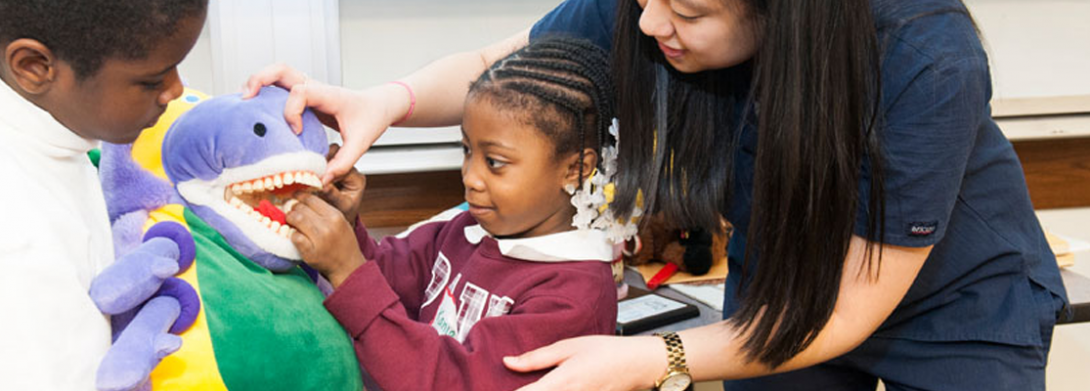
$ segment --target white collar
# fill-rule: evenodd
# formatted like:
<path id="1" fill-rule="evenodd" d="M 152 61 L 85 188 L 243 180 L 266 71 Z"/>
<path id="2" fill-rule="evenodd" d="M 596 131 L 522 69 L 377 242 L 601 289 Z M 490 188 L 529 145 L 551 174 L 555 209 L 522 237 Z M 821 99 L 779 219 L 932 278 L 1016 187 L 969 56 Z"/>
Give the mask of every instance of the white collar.
<path id="1" fill-rule="evenodd" d="M 10 128 L 20 136 L 47 144 L 47 145 L 63 149 L 67 152 L 84 154 L 98 146 L 98 141 L 83 138 L 61 124 L 49 113 L 21 96 L 6 83 L 0 80 L 0 122 L 9 125 L 1 128 Z"/>
<path id="2" fill-rule="evenodd" d="M 542 262 L 557 262 L 588 261 L 611 262 L 620 255 L 620 248 L 608 240 L 604 231 L 591 229 L 592 230 L 575 230 L 535 237 L 519 239 L 495 239 L 502 255 L 508 257 L 527 261 Z M 480 243 L 484 238 L 493 236 L 479 225 L 465 226 L 464 231 L 467 241 L 475 245 Z"/>

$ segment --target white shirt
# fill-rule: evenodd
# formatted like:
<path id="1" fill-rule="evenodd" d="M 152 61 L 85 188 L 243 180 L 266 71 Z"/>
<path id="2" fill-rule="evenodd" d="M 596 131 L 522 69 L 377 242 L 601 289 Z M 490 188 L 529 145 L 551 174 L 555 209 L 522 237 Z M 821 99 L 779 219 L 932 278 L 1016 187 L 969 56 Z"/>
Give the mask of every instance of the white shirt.
<path id="1" fill-rule="evenodd" d="M 112 237 L 101 187 L 96 170 L 87 157 L 87 152 L 97 146 L 97 142 L 80 137 L 63 126 L 47 112 L 21 97 L 4 82 L 0 80 L 0 390 L 93 390 L 96 370 L 111 341 L 109 318 L 99 311 L 88 296 L 91 280 L 113 261 Z"/>

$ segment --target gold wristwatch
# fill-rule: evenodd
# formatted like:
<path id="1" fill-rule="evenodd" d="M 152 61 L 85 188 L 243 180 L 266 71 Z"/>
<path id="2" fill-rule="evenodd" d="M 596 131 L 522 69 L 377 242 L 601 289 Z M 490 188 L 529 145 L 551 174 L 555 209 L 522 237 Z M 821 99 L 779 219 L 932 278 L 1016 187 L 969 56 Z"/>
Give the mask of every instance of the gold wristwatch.
<path id="1" fill-rule="evenodd" d="M 667 348 L 668 362 L 667 373 L 655 382 L 655 389 L 659 391 L 682 391 L 688 389 L 692 383 L 692 379 L 687 366 L 685 356 L 683 344 L 679 336 L 675 332 L 655 333 L 665 341 Z"/>

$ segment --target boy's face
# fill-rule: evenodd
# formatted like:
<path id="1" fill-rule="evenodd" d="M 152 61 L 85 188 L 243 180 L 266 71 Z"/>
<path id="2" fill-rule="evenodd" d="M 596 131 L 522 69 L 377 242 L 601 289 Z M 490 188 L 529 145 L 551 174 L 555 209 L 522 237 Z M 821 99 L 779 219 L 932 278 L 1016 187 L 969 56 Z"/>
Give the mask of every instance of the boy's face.
<path id="1" fill-rule="evenodd" d="M 40 105 L 52 114 L 58 121 L 82 137 L 116 143 L 128 143 L 134 141 L 142 129 L 153 126 L 168 104 L 182 93 L 183 89 L 176 66 L 183 60 L 195 43 L 200 33 L 204 20 L 202 16 L 188 18 L 178 22 L 177 29 L 173 35 L 165 37 L 149 51 L 145 59 L 133 60 L 111 57 L 106 58 L 97 72 L 79 80 L 66 62 L 58 61 L 57 77 Z"/>
<path id="2" fill-rule="evenodd" d="M 469 211 L 485 230 L 498 237 L 532 237 L 570 230 L 574 210 L 570 203 L 570 197 L 563 190 L 571 159 L 555 159 L 553 143 L 538 130 L 496 109 L 488 97 L 476 98 L 471 97 L 466 103 L 463 125 L 463 146 L 465 154 L 462 170 L 465 198 L 470 206 Z"/>

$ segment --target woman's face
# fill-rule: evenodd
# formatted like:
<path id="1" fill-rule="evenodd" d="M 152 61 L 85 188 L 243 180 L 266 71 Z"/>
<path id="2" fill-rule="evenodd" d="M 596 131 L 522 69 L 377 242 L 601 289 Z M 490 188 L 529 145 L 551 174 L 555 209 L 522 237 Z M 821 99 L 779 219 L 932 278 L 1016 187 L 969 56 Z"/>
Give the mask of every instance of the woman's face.
<path id="1" fill-rule="evenodd" d="M 642 32 L 656 40 L 667 61 L 680 72 L 689 73 L 732 67 L 752 58 L 756 51 L 758 43 L 756 22 L 740 0 L 635 0 L 643 10 L 638 24 Z"/>

